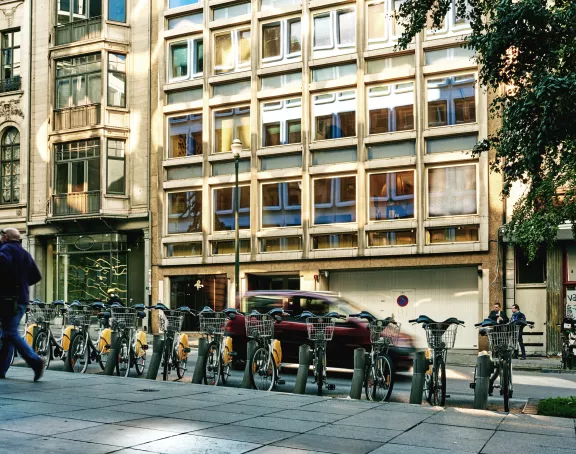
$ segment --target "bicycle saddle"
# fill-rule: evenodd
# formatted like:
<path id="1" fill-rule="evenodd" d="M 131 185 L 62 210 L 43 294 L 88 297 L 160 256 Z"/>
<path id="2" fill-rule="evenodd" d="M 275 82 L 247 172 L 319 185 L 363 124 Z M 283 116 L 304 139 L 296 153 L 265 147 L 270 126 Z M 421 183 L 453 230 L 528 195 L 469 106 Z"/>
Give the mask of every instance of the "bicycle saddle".
<path id="1" fill-rule="evenodd" d="M 146 317 L 146 312 L 143 310 L 141 310 L 137 312 L 137 316 L 142 319 Z"/>
<path id="2" fill-rule="evenodd" d="M 145 309 L 145 305 L 141 303 L 131 306 L 135 309 L 144 311 L 143 310 Z"/>
<path id="3" fill-rule="evenodd" d="M 237 315 L 241 312 L 238 311 L 234 308 L 227 308 L 223 310 L 223 312 L 226 316 L 228 318 L 231 320 L 235 319 L 236 315 Z"/>
<path id="4" fill-rule="evenodd" d="M 214 312 L 214 310 L 208 306 L 206 306 L 198 313 L 209 313 Z"/>
<path id="5" fill-rule="evenodd" d="M 311 317 L 315 317 L 315 315 L 309 311 L 305 311 L 300 314 L 295 316 L 296 319 L 303 319 Z"/>
<path id="6" fill-rule="evenodd" d="M 56 300 L 51 303 L 54 305 L 59 305 L 64 306 L 65 304 L 63 300 Z"/>
<path id="7" fill-rule="evenodd" d="M 364 319 L 368 320 L 369 322 L 377 320 L 376 317 L 367 311 L 363 311 L 357 314 L 350 314 L 349 317 L 352 317 Z"/>
<path id="8" fill-rule="evenodd" d="M 102 301 L 98 301 L 90 304 L 90 307 L 94 309 L 100 309 L 100 310 L 104 308 L 104 303 L 100 302 Z"/>
<path id="9" fill-rule="evenodd" d="M 176 309 L 177 310 L 183 312 L 191 313 L 191 311 L 189 307 L 187 306 L 182 306 Z"/>
<path id="10" fill-rule="evenodd" d="M 165 311 L 167 311 L 170 309 L 163 304 L 161 303 L 155 304 L 157 305 L 146 307 L 151 310 L 157 309 Z"/>
<path id="11" fill-rule="evenodd" d="M 426 324 L 437 323 L 450 325 L 453 324 L 463 325 L 465 323 L 464 322 L 454 317 L 451 317 L 447 319 L 442 322 L 437 322 L 429 317 L 425 315 L 420 315 L 417 319 L 409 320 L 409 323 L 421 323 Z"/>

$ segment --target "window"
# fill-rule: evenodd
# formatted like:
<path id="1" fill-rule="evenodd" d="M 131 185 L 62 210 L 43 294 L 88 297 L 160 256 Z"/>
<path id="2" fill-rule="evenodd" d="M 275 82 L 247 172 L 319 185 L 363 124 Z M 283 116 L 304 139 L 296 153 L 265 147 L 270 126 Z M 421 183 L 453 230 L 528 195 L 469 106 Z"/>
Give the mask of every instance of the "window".
<path id="1" fill-rule="evenodd" d="M 472 10 L 471 6 L 466 1 L 465 11 L 463 15 L 458 13 L 455 0 L 451 0 L 450 8 L 446 16 L 443 20 L 439 29 L 432 29 L 432 22 L 430 18 L 427 25 L 427 33 L 428 37 L 432 37 L 436 35 L 441 38 L 448 33 L 453 32 L 458 32 L 464 29 L 468 29 L 470 20 L 469 16 Z"/>
<path id="2" fill-rule="evenodd" d="M 475 77 L 474 73 L 465 75 L 451 76 L 435 79 L 428 79 L 427 84 L 428 118 L 428 127 L 452 125 L 476 122 Z"/>
<path id="3" fill-rule="evenodd" d="M 295 181 L 293 182 L 274 183 L 268 184 L 262 184 L 262 227 L 267 228 L 280 227 L 301 226 L 301 181 Z"/>
<path id="4" fill-rule="evenodd" d="M 516 247 L 516 284 L 542 284 L 546 283 L 546 250 L 543 246 L 538 250 L 536 256 L 533 261 L 529 262 L 528 255 L 521 247 Z"/>
<path id="5" fill-rule="evenodd" d="M 372 247 L 397 246 L 402 245 L 416 245 L 416 230 L 401 230 L 399 231 L 384 231 L 368 232 L 368 246 Z"/>
<path id="6" fill-rule="evenodd" d="M 369 113 L 369 134 L 376 134 L 408 130 L 414 129 L 414 82 L 406 82 L 402 83 L 372 87 L 368 88 L 368 99 L 367 101 Z"/>
<path id="7" fill-rule="evenodd" d="M 235 188 L 231 187 L 214 189 L 214 218 L 213 231 L 228 231 L 235 230 L 234 212 L 235 208 Z M 250 229 L 250 186 L 246 185 L 239 187 L 239 229 Z"/>
<path id="8" fill-rule="evenodd" d="M 313 70 L 313 81 L 317 82 L 329 80 L 335 80 L 340 78 L 349 77 L 356 77 L 357 66 L 354 62 L 354 64 L 350 64 L 317 68 Z"/>
<path id="9" fill-rule="evenodd" d="M 235 161 L 221 161 L 212 163 L 212 176 L 227 175 L 233 175 L 235 172 Z M 250 159 L 241 159 L 238 163 L 238 169 L 239 173 L 250 172 Z"/>
<path id="10" fill-rule="evenodd" d="M 262 59 L 263 63 L 293 58 L 301 55 L 301 19 L 291 19 L 264 24 L 262 27 Z"/>
<path id="11" fill-rule="evenodd" d="M 235 253 L 235 240 L 225 240 L 223 241 L 212 241 L 212 255 L 226 255 Z M 239 253 L 250 253 L 250 240 L 246 239 L 241 239 L 239 242 Z"/>
<path id="12" fill-rule="evenodd" d="M 108 0 L 108 19 L 111 21 L 126 22 L 126 0 Z"/>
<path id="13" fill-rule="evenodd" d="M 261 11 L 265 11 L 273 9 L 280 9 L 289 7 L 295 5 L 301 4 L 301 0 L 261 0 Z"/>
<path id="14" fill-rule="evenodd" d="M 383 45 L 392 45 L 393 41 L 397 39 L 403 32 L 403 26 L 397 21 L 396 14 L 404 0 L 390 0 L 390 4 L 388 1 L 377 0 L 368 4 L 367 9 L 367 16 L 368 24 L 367 31 L 369 48 L 380 47 Z"/>
<path id="15" fill-rule="evenodd" d="M 262 147 L 275 146 L 289 144 L 301 143 L 301 128 L 302 106 L 301 98 L 296 98 L 284 100 L 262 103 L 262 121 L 263 125 L 262 138 Z"/>
<path id="16" fill-rule="evenodd" d="M 169 0 L 169 8 L 175 8 L 199 3 L 199 0 Z"/>
<path id="17" fill-rule="evenodd" d="M 108 106 L 121 107 L 126 107 L 126 55 L 109 53 L 108 56 Z"/>
<path id="18" fill-rule="evenodd" d="M 57 25 L 62 25 L 77 21 L 93 18 L 102 17 L 102 0 L 57 0 Z M 112 4 L 114 0 L 109 0 Z"/>
<path id="19" fill-rule="evenodd" d="M 222 7 L 213 9 L 213 20 L 228 19 L 244 15 L 247 15 L 251 13 L 251 2 L 246 2 L 244 3 L 240 3 L 229 6 Z"/>
<path id="20" fill-rule="evenodd" d="M 238 29 L 220 33 L 214 35 L 214 62 L 215 74 L 220 74 L 243 70 L 248 70 L 250 66 L 250 29 Z"/>
<path id="21" fill-rule="evenodd" d="M 318 165 L 333 164 L 345 162 L 353 162 L 357 160 L 357 147 L 351 148 L 343 148 L 331 149 L 313 150 L 313 158 L 312 165 Z"/>
<path id="22" fill-rule="evenodd" d="M 454 242 L 477 242 L 478 240 L 479 226 L 464 226 L 462 227 L 453 227 L 429 229 L 426 232 L 427 244 L 456 243 Z"/>
<path id="23" fill-rule="evenodd" d="M 315 129 L 314 140 L 320 140 L 333 139 L 347 137 L 352 137 L 356 135 L 356 94 L 353 89 L 352 91 L 333 93 L 328 93 L 314 96 L 313 112 Z"/>
<path id="24" fill-rule="evenodd" d="M 168 133 L 169 137 L 168 152 L 168 158 L 178 158 L 203 154 L 202 141 L 202 114 L 198 113 L 168 118 Z"/>
<path id="25" fill-rule="evenodd" d="M 202 242 L 186 242 L 184 243 L 175 243 L 166 245 L 166 253 L 167 257 L 181 257 L 202 256 Z"/>
<path id="26" fill-rule="evenodd" d="M 313 48 L 315 54 L 319 52 L 323 54 L 328 53 L 335 53 L 332 51 L 342 49 L 352 50 L 355 46 L 355 16 L 355 10 L 351 9 L 343 9 L 315 14 L 313 20 Z"/>
<path id="27" fill-rule="evenodd" d="M 20 195 L 20 135 L 18 130 L 14 127 L 8 127 L 4 132 L 2 136 L 1 145 L 0 163 L 1 171 L 1 182 L 2 196 L 0 203 L 3 204 L 18 203 Z"/>
<path id="28" fill-rule="evenodd" d="M 214 113 L 215 147 L 214 153 L 231 151 L 232 142 L 236 137 L 241 141 L 244 149 L 250 149 L 251 145 L 250 122 L 250 107 L 246 106 L 216 111 Z"/>
<path id="29" fill-rule="evenodd" d="M 425 65 L 442 65 L 458 63 L 467 66 L 474 63 L 473 59 L 475 55 L 473 50 L 461 47 L 453 47 L 436 50 L 425 51 Z"/>
<path id="30" fill-rule="evenodd" d="M 369 160 L 378 159 L 383 159 L 404 156 L 415 156 L 415 141 L 400 141 L 398 142 L 388 142 L 380 144 L 367 145 L 368 157 Z"/>
<path id="31" fill-rule="evenodd" d="M 350 176 L 348 177 L 322 178 L 314 179 L 314 224 L 328 224 L 337 223 L 356 222 L 356 176 Z"/>
<path id="32" fill-rule="evenodd" d="M 221 84 L 213 85 L 213 96 L 232 96 L 251 92 L 251 82 L 248 78 L 248 80 L 225 84 Z"/>
<path id="33" fill-rule="evenodd" d="M 202 164 L 195 165 L 179 166 L 174 166 L 166 167 L 166 175 L 167 181 L 180 180 L 198 178 L 202 178 Z"/>
<path id="34" fill-rule="evenodd" d="M 302 153 L 296 154 L 288 154 L 280 156 L 262 157 L 261 160 L 261 170 L 264 171 L 279 169 L 298 168 L 302 166 Z"/>
<path id="35" fill-rule="evenodd" d="M 263 238 L 261 241 L 261 252 L 265 253 L 270 252 L 279 252 L 294 251 L 298 251 L 302 250 L 302 241 L 301 237 L 285 237 L 281 238 Z"/>
<path id="36" fill-rule="evenodd" d="M 445 137 L 434 139 L 426 139 L 426 149 L 427 153 L 449 152 L 458 151 L 465 151 L 472 150 L 478 141 L 478 137 L 477 134 L 455 136 L 449 137 Z"/>
<path id="37" fill-rule="evenodd" d="M 428 214 L 431 217 L 459 215 L 469 215 L 477 213 L 477 200 L 476 165 L 465 165 L 465 166 L 434 168 L 428 170 L 428 195 L 429 199 Z"/>
<path id="38" fill-rule="evenodd" d="M 262 90 L 274 89 L 290 87 L 294 86 L 298 86 L 302 84 L 302 72 L 293 72 L 279 75 L 270 76 L 262 77 Z"/>
<path id="39" fill-rule="evenodd" d="M 125 141 L 119 140 L 107 139 L 107 193 L 112 194 L 125 194 Z"/>
<path id="40" fill-rule="evenodd" d="M 402 55 L 380 59 L 368 60 L 367 63 L 367 74 L 377 74 L 385 72 L 390 70 L 401 69 L 410 69 L 415 67 L 415 58 L 414 54 L 406 54 Z"/>
<path id="41" fill-rule="evenodd" d="M 414 171 L 410 170 L 408 171 L 372 174 L 369 176 L 369 217 L 370 221 L 388 220 L 414 218 Z"/>
<path id="42" fill-rule="evenodd" d="M 93 104 L 99 104 L 101 100 L 101 55 L 96 53 L 56 61 L 56 109 Z"/>
<path id="43" fill-rule="evenodd" d="M 168 233 L 173 234 L 202 232 L 202 193 L 200 189 L 193 191 L 177 192 L 168 194 Z"/>
<path id="44" fill-rule="evenodd" d="M 312 250 L 326 249 L 349 248 L 358 248 L 358 239 L 356 233 L 347 233 L 345 234 L 321 235 L 316 235 L 312 237 Z"/>
<path id="45" fill-rule="evenodd" d="M 2 68 L 0 92 L 6 92 L 20 89 L 20 61 L 21 57 L 20 52 L 20 43 L 21 35 L 19 30 L 13 30 L 11 31 L 3 32 L 1 35 Z"/>
<path id="46" fill-rule="evenodd" d="M 97 138 L 96 140 L 85 140 L 74 142 L 55 144 L 56 163 L 55 176 L 55 189 L 56 194 L 66 194 L 83 193 L 95 191 L 100 191 L 100 142 Z"/>
<path id="47" fill-rule="evenodd" d="M 197 38 L 183 41 L 179 41 L 171 44 L 169 53 L 170 63 L 169 82 L 180 81 L 198 77 L 202 75 L 203 69 L 203 40 Z"/>
<path id="48" fill-rule="evenodd" d="M 201 100 L 202 98 L 202 88 L 194 88 L 196 89 L 183 90 L 171 91 L 167 93 L 167 104 L 189 103 Z"/>
<path id="49" fill-rule="evenodd" d="M 201 27 L 203 24 L 203 13 L 201 12 L 196 13 L 178 16 L 168 19 L 168 30 L 173 30 L 184 29 L 192 27 Z"/>

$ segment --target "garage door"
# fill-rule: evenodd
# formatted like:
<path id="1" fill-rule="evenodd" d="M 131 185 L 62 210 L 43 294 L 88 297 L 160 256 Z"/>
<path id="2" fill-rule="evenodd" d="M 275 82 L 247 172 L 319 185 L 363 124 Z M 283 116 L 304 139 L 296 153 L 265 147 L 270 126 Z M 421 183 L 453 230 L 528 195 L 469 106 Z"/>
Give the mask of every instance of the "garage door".
<path id="1" fill-rule="evenodd" d="M 482 308 L 478 290 L 477 267 L 453 267 L 449 268 L 432 268 L 389 270 L 341 271 L 329 273 L 330 290 L 340 292 L 341 296 L 379 318 L 384 318 L 393 314 L 396 320 L 402 323 L 402 331 L 412 335 L 415 340 L 415 347 L 423 347 L 427 345 L 424 331 L 420 325 L 410 325 L 407 320 L 416 318 L 421 314 L 426 315 L 437 321 L 442 321 L 449 317 L 455 317 L 465 322 L 467 327 L 458 329 L 455 348 L 464 349 L 476 349 L 478 336 L 474 324 L 483 319 Z M 408 304 L 402 307 L 396 302 L 401 295 L 407 296 Z"/>

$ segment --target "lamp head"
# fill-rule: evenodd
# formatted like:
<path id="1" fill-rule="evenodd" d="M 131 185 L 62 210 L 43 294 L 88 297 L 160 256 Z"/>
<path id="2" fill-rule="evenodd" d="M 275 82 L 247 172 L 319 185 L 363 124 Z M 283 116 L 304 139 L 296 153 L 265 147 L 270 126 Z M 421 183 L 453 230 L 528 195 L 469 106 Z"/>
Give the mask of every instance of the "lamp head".
<path id="1" fill-rule="evenodd" d="M 241 141 L 237 138 L 236 137 L 233 141 L 231 146 L 233 155 L 235 159 L 239 158 L 240 154 L 241 151 L 243 146 Z"/>

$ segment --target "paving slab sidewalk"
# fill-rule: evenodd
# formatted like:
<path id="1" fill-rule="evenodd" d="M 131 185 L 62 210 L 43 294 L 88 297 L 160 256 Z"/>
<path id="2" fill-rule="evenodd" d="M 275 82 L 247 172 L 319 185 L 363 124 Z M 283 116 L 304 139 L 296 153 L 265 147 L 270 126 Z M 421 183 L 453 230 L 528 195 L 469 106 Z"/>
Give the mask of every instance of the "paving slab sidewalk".
<path id="1" fill-rule="evenodd" d="M 290 454 L 313 453 L 403 453 L 434 454 L 443 452 L 500 453 L 505 445 L 507 454 L 536 452 L 576 454 L 575 420 L 452 408 L 445 409 L 418 406 L 302 396 L 172 382 L 148 381 L 98 375 L 85 375 L 48 371 L 40 382 L 32 383 L 30 369 L 12 367 L 6 380 L 0 380 L 0 453 L 36 454 L 41 453 L 67 454 L 224 453 L 279 453 Z"/>

